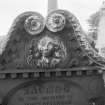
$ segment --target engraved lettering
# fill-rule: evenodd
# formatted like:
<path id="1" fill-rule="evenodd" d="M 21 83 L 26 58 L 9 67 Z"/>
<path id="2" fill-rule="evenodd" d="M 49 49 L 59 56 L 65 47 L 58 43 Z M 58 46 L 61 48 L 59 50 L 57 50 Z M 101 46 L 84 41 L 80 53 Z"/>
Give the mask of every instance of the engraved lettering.
<path id="1" fill-rule="evenodd" d="M 70 105 L 71 103 L 72 97 L 70 85 L 69 87 L 67 84 L 65 85 L 61 83 L 48 83 L 46 84 L 45 84 L 41 86 L 32 85 L 22 89 L 22 90 L 19 91 L 19 93 L 24 93 L 20 96 L 17 96 L 19 100 L 20 98 L 22 99 L 21 103 L 22 101 L 23 105 Z"/>

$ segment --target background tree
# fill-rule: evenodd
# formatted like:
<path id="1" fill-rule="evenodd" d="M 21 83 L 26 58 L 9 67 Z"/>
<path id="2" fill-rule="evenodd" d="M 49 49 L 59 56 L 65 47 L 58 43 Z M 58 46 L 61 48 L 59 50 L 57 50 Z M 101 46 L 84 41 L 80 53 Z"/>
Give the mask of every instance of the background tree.
<path id="1" fill-rule="evenodd" d="M 92 14 L 88 20 L 89 26 L 89 30 L 88 35 L 89 39 L 95 42 L 95 44 L 98 36 L 97 33 L 98 35 L 98 28 L 101 16 L 103 15 L 103 12 L 105 12 L 105 0 L 102 4 L 101 9 L 100 7 L 99 11 L 95 12 L 97 13 Z"/>

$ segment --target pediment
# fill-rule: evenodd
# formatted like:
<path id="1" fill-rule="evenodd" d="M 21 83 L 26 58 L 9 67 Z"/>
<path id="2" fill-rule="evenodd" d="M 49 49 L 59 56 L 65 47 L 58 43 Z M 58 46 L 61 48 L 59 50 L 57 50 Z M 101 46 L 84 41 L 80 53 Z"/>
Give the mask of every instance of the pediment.
<path id="1" fill-rule="evenodd" d="M 91 45 L 88 41 L 88 39 L 79 22 L 77 18 L 71 13 L 65 10 L 58 10 L 51 12 L 46 18 L 46 20 L 41 14 L 34 12 L 26 12 L 18 16 L 14 21 L 8 33 L 4 44 L 1 48 L 2 54 L 1 52 L 0 59 L 0 68 L 1 70 L 12 69 L 63 69 L 76 68 L 80 68 L 96 66 L 103 66 L 105 65 L 105 61 L 96 51 Z M 47 43 L 49 43 L 52 45 L 48 47 L 51 51 L 50 52 L 46 46 L 50 44 Z M 54 21 L 55 22 L 53 25 L 53 19 Z M 31 21 L 35 22 L 37 23 L 31 23 L 33 22 Z M 58 24 L 58 26 L 55 25 Z M 38 25 L 40 26 L 35 26 Z M 42 44 L 45 43 L 44 45 Z"/>

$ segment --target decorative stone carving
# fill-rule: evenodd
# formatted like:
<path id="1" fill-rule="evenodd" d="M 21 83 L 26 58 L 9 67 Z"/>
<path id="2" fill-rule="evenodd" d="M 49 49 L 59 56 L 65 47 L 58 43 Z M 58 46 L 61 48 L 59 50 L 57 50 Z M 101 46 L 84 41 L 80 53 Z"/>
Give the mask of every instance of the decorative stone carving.
<path id="1" fill-rule="evenodd" d="M 22 66 L 21 67 L 26 69 L 26 65 L 32 66 L 32 68 L 34 64 L 34 68 L 63 68 L 80 67 L 88 65 L 96 64 L 104 64 L 104 59 L 98 55 L 98 54 L 91 46 L 87 40 L 85 35 L 78 21 L 75 16 L 67 11 L 61 10 L 56 10 L 58 11 L 54 11 L 48 15 L 46 23 L 46 27 L 44 24 L 45 24 L 45 20 L 40 14 L 32 12 L 28 12 L 24 13 L 17 17 L 8 34 L 8 40 L 3 52 L 1 55 L 0 63 L 3 68 L 8 66 L 8 65 L 18 65 L 21 61 Z M 40 28 L 38 32 L 34 23 L 34 28 L 35 29 L 33 33 L 28 32 L 27 28 L 26 27 L 33 25 L 33 22 L 32 24 L 29 22 L 33 21 L 31 22 L 36 21 L 41 22 L 42 25 L 36 24 Z M 62 26 L 58 32 L 52 30 L 49 28 L 53 28 L 52 18 L 53 19 L 54 17 L 56 22 L 57 20 L 58 27 Z M 50 24 L 50 19 L 51 17 L 51 22 Z M 9 67 L 13 67 L 11 66 L 9 66 Z M 58 22 L 59 19 L 59 24 Z M 54 27 L 56 26 L 55 24 Z"/>

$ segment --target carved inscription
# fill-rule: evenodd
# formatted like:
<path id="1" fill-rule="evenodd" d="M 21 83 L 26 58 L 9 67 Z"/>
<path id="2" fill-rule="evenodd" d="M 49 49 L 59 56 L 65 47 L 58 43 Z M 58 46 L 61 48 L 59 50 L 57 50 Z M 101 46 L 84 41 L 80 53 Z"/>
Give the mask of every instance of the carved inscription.
<path id="1" fill-rule="evenodd" d="M 48 83 L 41 85 L 43 86 L 33 85 L 29 86 L 25 88 L 24 88 L 15 94 L 17 95 L 13 96 L 16 98 L 13 98 L 19 102 L 18 105 L 71 105 L 72 96 L 71 91 L 71 90 L 70 86 L 62 83 L 56 82 L 58 83 Z"/>

